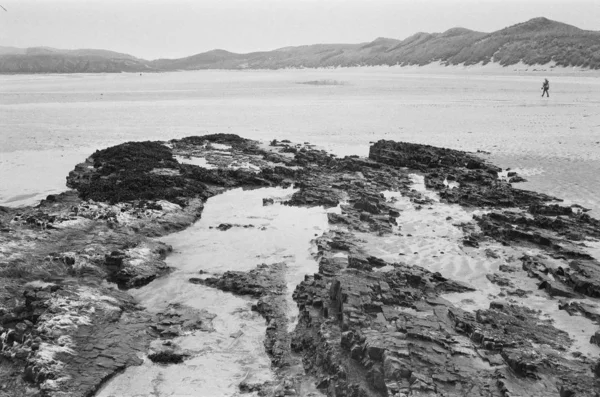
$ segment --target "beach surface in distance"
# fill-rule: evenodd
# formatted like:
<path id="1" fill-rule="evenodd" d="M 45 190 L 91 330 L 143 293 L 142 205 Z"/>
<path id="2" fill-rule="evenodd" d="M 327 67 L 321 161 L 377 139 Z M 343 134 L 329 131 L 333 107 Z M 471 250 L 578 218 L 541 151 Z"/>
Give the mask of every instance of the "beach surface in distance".
<path id="1" fill-rule="evenodd" d="M 156 74 L 40 75 L 0 76 L 0 192 L 0 205 L 16 206 L 33 203 L 49 194 L 63 190 L 65 174 L 95 150 L 130 140 L 163 140 L 210 133 L 234 133 L 253 139 L 286 139 L 317 144 L 339 155 L 354 154 L 367 155 L 369 142 L 385 139 L 428 144 L 470 151 L 482 150 L 490 153 L 487 157 L 499 166 L 516 168 L 529 181 L 520 187 L 540 191 L 579 203 L 599 212 L 600 181 L 596 176 L 600 170 L 600 121 L 597 72 L 545 67 L 510 66 L 445 67 L 433 65 L 421 68 L 380 67 L 319 70 L 235 71 L 203 71 Z M 546 76 L 550 81 L 550 98 L 541 98 L 541 83 Z"/>

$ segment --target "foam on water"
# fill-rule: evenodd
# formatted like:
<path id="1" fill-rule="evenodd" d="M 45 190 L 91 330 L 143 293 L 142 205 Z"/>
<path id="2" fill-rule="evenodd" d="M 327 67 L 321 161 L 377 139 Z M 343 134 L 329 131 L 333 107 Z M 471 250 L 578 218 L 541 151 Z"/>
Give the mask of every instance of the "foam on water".
<path id="1" fill-rule="evenodd" d="M 257 383 L 273 379 L 269 358 L 265 352 L 263 344 L 266 329 L 265 320 L 251 310 L 252 301 L 208 287 L 189 283 L 187 279 L 199 276 L 199 271 L 217 274 L 230 270 L 248 271 L 263 263 L 285 262 L 288 266 L 286 277 L 288 288 L 289 319 L 293 322 L 297 316 L 298 310 L 291 298 L 293 290 L 306 274 L 312 274 L 319 269 L 311 254 L 311 240 L 328 228 L 326 212 L 322 207 L 300 208 L 277 204 L 295 192 L 291 189 L 268 188 L 254 190 L 232 190 L 208 200 L 200 221 L 183 231 L 161 239 L 174 247 L 174 252 L 167 260 L 174 272 L 144 287 L 130 292 L 149 310 L 157 311 L 172 303 L 180 303 L 217 314 L 213 322 L 215 332 L 198 332 L 175 339 L 175 344 L 190 352 L 192 357 L 179 365 L 161 366 L 146 360 L 141 367 L 131 367 L 113 380 L 99 393 L 98 397 L 137 396 L 234 396 L 239 394 L 237 386 L 240 382 Z M 214 228 L 222 223 L 255 226 L 251 227 L 233 227 L 226 231 Z M 277 202 L 271 206 L 262 206 L 262 198 L 273 198 Z"/>

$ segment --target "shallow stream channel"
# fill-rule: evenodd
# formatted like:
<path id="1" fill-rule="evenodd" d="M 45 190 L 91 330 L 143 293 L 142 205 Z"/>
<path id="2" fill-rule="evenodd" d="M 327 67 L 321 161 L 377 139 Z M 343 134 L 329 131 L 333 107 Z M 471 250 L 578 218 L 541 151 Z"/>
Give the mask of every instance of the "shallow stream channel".
<path id="1" fill-rule="evenodd" d="M 151 313 L 163 310 L 169 305 L 180 304 L 217 315 L 212 321 L 213 331 L 194 331 L 170 342 L 190 356 L 182 363 L 168 365 L 156 364 L 145 357 L 142 365 L 129 368 L 108 382 L 98 393 L 98 397 L 146 396 L 165 397 L 237 396 L 242 394 L 239 388 L 240 383 L 257 384 L 273 380 L 276 376 L 271 367 L 271 362 L 263 346 L 266 328 L 265 319 L 250 309 L 255 300 L 238 296 L 209 287 L 190 283 L 188 279 L 220 274 L 228 270 L 248 271 L 261 264 L 286 263 L 287 300 L 290 324 L 295 324 L 298 310 L 291 296 L 295 287 L 306 275 L 316 273 L 319 267 L 313 256 L 313 239 L 327 230 L 327 211 L 321 207 L 303 208 L 281 205 L 294 193 L 292 189 L 266 188 L 253 190 L 235 189 L 209 199 L 206 203 L 201 219 L 188 229 L 165 237 L 160 240 L 172 245 L 174 252 L 166 259 L 173 272 L 142 288 L 130 291 Z M 316 395 L 314 388 L 298 392 L 302 396 Z M 273 199 L 274 205 L 263 206 L 264 198 Z M 156 340 L 153 346 L 158 348 L 164 341 Z M 222 224 L 231 224 L 231 228 L 217 228 Z"/>

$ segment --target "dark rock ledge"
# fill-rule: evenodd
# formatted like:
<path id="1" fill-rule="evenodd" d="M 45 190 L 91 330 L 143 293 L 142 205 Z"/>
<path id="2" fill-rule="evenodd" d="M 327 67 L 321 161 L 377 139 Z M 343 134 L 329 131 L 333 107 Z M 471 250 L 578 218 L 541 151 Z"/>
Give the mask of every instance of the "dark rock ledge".
<path id="1" fill-rule="evenodd" d="M 397 234 L 403 225 L 397 225 L 398 212 L 380 193 L 385 190 L 399 191 L 418 205 L 429 205 L 429 199 L 412 190 L 408 173 L 418 171 L 424 175 L 427 187 L 440 191 L 441 200 L 474 208 L 487 208 L 490 212 L 470 225 L 461 225 L 467 234 L 465 241 L 477 246 L 494 240 L 518 248 L 536 247 L 574 267 L 579 265 L 569 262 L 569 257 L 584 258 L 594 267 L 595 263 L 575 241 L 595 239 L 599 230 L 597 221 L 569 207 L 562 207 L 550 196 L 520 190 L 498 178 L 497 168 L 468 153 L 419 145 L 380 141 L 371 148 L 370 159 L 355 158 L 333 159 L 323 155 L 311 157 L 312 167 L 299 177 L 296 186 L 301 187 L 288 204 L 334 206 L 343 202 L 341 214 L 328 214 L 332 230 L 315 240 L 318 251 L 319 273 L 306 277 L 293 294 L 301 313 L 291 344 L 292 352 L 302 356 L 305 369 L 319 379 L 319 387 L 330 396 L 596 396 L 600 387 L 597 363 L 581 355 L 569 353 L 570 337 L 534 310 L 499 298 L 487 309 L 471 313 L 463 311 L 441 297 L 443 293 L 473 291 L 472 287 L 406 263 L 391 263 L 368 254 L 368 248 L 357 234 L 372 233 L 376 235 Z M 284 293 L 268 275 L 284 266 L 262 265 L 250 272 L 229 272 L 201 283 L 235 293 L 255 296 L 261 302 Z M 591 296 L 600 279 L 592 274 L 577 284 L 568 268 L 542 267 L 535 261 L 535 271 L 529 275 L 540 279 L 540 288 L 547 290 L 548 298 L 580 296 L 576 290 Z M 576 302 L 555 301 L 556 305 L 574 315 L 593 317 L 594 309 Z M 513 290 L 509 278 L 491 273 L 487 278 L 504 287 L 507 295 L 528 294 L 521 290 Z M 266 345 L 285 338 L 269 328 Z M 274 366 L 284 369 L 287 364 L 271 351 Z M 486 227 L 484 219 L 498 219 L 497 228 Z M 523 256 L 523 269 L 531 269 L 530 260 Z M 500 226 L 513 231 L 506 234 L 497 233 Z M 457 181 L 459 186 L 449 187 L 446 180 Z M 528 221 L 514 222 L 512 214 Z M 485 253 L 488 257 L 498 256 L 488 249 Z M 294 394 L 288 389 L 278 389 L 280 393 Z M 599 334 L 590 335 L 591 340 L 600 340 Z M 266 315 L 271 324 L 273 311 Z M 500 271 L 515 272 L 505 266 Z M 554 243 L 548 244 L 542 235 Z"/>
<path id="2" fill-rule="evenodd" d="M 385 190 L 397 191 L 420 206 L 431 202 L 412 189 L 408 172 L 422 172 L 427 188 L 438 191 L 443 202 L 490 210 L 463 228 L 470 247 L 494 241 L 517 248 L 539 247 L 546 255 L 522 258 L 523 268 L 560 308 L 572 315 L 599 321 L 596 309 L 571 298 L 600 296 L 600 264 L 586 251 L 585 242 L 600 237 L 600 223 L 575 207 L 561 207 L 553 197 L 518 189 L 498 177 L 498 168 L 469 153 L 414 144 L 379 141 L 371 147 L 369 158 L 349 157 L 340 159 L 307 146 L 275 141 L 268 148 L 234 135 L 209 135 L 166 142 L 131 142 L 97 152 L 68 175 L 68 186 L 75 190 L 47 198 L 39 206 L 19 209 L 0 208 L 0 396 L 92 396 L 104 381 L 147 354 L 155 361 L 167 364 L 185 359 L 185 354 L 169 348 L 168 339 L 187 329 L 210 332 L 212 314 L 174 306 L 153 317 L 136 305 L 126 291 L 168 273 L 164 259 L 171 248 L 152 238 L 185 228 L 201 217 L 204 200 L 232 187 L 294 186 L 299 189 L 286 205 L 334 207 L 341 203 L 342 214 L 329 213 L 330 231 L 316 239 L 319 271 L 297 286 L 294 296 L 301 314 L 295 331 L 290 335 L 283 303 L 285 263 L 261 265 L 251 272 L 228 272 L 221 276 L 197 282 L 257 298 L 256 309 L 269 321 L 265 346 L 282 375 L 282 385 L 262 389 L 266 394 L 294 395 L 300 386 L 287 378 L 285 370 L 300 356 L 306 370 L 319 378 L 318 386 L 330 396 L 599 396 L 600 363 L 568 352 L 570 337 L 529 308 L 502 299 L 475 313 L 465 312 L 441 297 L 443 293 L 473 291 L 472 287 L 404 262 L 390 263 L 371 255 L 357 233 L 399 234 L 398 210 L 380 194 Z M 178 162 L 174 156 L 204 156 L 215 169 Z M 166 349 L 148 352 L 150 340 L 162 337 Z M 489 277 L 501 286 L 513 269 Z M 251 163 L 251 169 L 231 167 Z M 116 283 L 121 289 L 111 288 L 106 281 Z M 248 385 L 241 385 L 241 390 L 256 390 Z"/>
<path id="3" fill-rule="evenodd" d="M 103 382 L 130 365 L 140 364 L 144 355 L 158 362 L 173 362 L 186 357 L 169 348 L 168 340 L 186 330 L 210 331 L 211 313 L 195 313 L 186 307 L 169 307 L 165 313 L 150 315 L 137 305 L 126 291 L 146 284 L 170 271 L 164 260 L 172 249 L 154 238 L 187 228 L 200 218 L 206 199 L 234 187 L 253 188 L 275 185 L 290 185 L 297 171 L 293 154 L 278 154 L 279 148 L 260 148 L 257 143 L 232 135 L 208 135 L 167 142 L 130 142 L 96 152 L 72 171 L 67 178 L 67 185 L 74 190 L 49 196 L 37 206 L 17 209 L 0 207 L 0 396 L 92 396 Z M 178 162 L 174 156 L 204 155 L 214 161 L 221 161 L 220 168 L 208 169 Z M 249 161 L 264 169 L 259 172 L 227 167 L 236 161 L 242 163 Z M 156 338 L 165 339 L 164 349 L 149 351 L 149 343 Z M 210 145 L 227 145 L 228 151 L 213 150 Z"/>

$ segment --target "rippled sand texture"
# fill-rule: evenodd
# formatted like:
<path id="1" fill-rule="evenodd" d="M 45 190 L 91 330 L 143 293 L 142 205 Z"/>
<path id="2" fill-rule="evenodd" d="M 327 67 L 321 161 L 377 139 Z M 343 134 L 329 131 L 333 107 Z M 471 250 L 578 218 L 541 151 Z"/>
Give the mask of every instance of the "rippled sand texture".
<path id="1" fill-rule="evenodd" d="M 492 301 L 503 299 L 540 311 L 540 316 L 545 319 L 552 319 L 555 327 L 568 333 L 573 342 L 570 351 L 578 351 L 591 357 L 597 357 L 600 353 L 600 347 L 590 343 L 590 336 L 596 332 L 598 326 L 587 318 L 570 316 L 567 312 L 558 308 L 558 299 L 550 297 L 545 291 L 538 289 L 538 281 L 529 277 L 522 267 L 520 259 L 523 255 L 542 255 L 549 262 L 553 261 L 541 249 L 504 246 L 496 242 L 487 242 L 476 249 L 463 244 L 464 233 L 460 226 L 465 223 L 472 223 L 472 215 L 481 215 L 482 210 L 468 211 L 458 205 L 440 204 L 437 193 L 425 189 L 423 177 L 413 173 L 414 189 L 433 200 L 433 205 L 417 205 L 408 198 L 392 192 L 385 192 L 386 197 L 401 211 L 397 221 L 399 226 L 396 233 L 385 237 L 379 237 L 365 233 L 356 236 L 365 241 L 365 247 L 369 254 L 382 258 L 389 262 L 402 262 L 440 273 L 445 277 L 467 283 L 478 290 L 473 292 L 446 294 L 444 297 L 462 309 L 474 312 L 479 309 L 488 309 Z M 509 279 L 515 289 L 529 291 L 527 297 L 511 296 L 500 298 L 507 290 L 491 282 L 486 276 L 494 273 Z M 572 300 L 588 304 L 594 307 L 600 307 L 600 299 L 584 298 Z M 600 244 L 590 242 L 590 254 L 600 258 Z M 501 264 L 511 269 L 509 273 L 499 271 Z M 561 261 L 556 261 L 557 265 L 561 265 Z"/>
<path id="2" fill-rule="evenodd" d="M 247 271 L 262 263 L 286 262 L 288 269 L 290 316 L 294 319 L 299 311 L 291 299 L 293 289 L 305 275 L 315 273 L 318 267 L 310 252 L 312 239 L 327 230 L 327 217 L 324 208 L 303 208 L 284 206 L 276 202 L 292 195 L 292 190 L 269 188 L 247 191 L 233 190 L 208 200 L 201 220 L 188 229 L 161 239 L 174 247 L 174 252 L 168 259 L 168 265 L 174 268 L 174 272 L 139 289 L 130 291 L 149 311 L 157 311 L 165 308 L 168 304 L 179 303 L 198 309 L 204 309 L 217 315 L 213 322 L 214 332 L 199 331 L 174 340 L 174 344 L 188 352 L 192 356 L 182 364 L 165 366 L 151 363 L 147 358 L 142 366 L 128 368 L 125 373 L 116 377 L 99 393 L 98 397 L 147 396 L 164 397 L 169 396 L 192 397 L 236 396 L 241 394 L 238 387 L 239 383 L 257 384 L 274 379 L 270 362 L 263 345 L 266 327 L 265 319 L 251 310 L 252 300 L 240 297 L 205 286 L 188 283 L 189 278 L 202 277 L 199 272 L 216 274 L 231 270 Z M 235 225 L 225 232 L 215 228 L 223 222 Z M 274 198 L 275 205 L 263 207 L 261 198 Z"/>
<path id="3" fill-rule="evenodd" d="M 244 71 L 209 71 L 150 74 L 0 76 L 0 181 L 0 205 L 20 205 L 63 187 L 64 170 L 75 152 L 82 154 L 128 140 L 165 139 L 219 132 L 237 133 L 245 137 L 269 140 L 273 138 L 315 142 L 340 154 L 356 153 L 366 155 L 370 141 L 390 139 L 439 145 L 457 149 L 490 151 L 492 160 L 504 167 L 521 167 L 530 181 L 527 187 L 580 201 L 599 213 L 600 177 L 600 127 L 599 96 L 600 82 L 597 72 L 569 73 L 563 70 L 536 72 L 524 69 L 431 68 L 368 68 L 324 70 Z M 541 98 L 540 86 L 545 76 L 551 83 L 550 98 Z M 21 150 L 52 150 L 51 155 L 30 156 Z M 297 84 L 322 80 L 339 81 L 336 85 Z M 40 164 L 62 163 L 61 169 Z M 17 197 L 25 192 L 34 196 Z"/>

